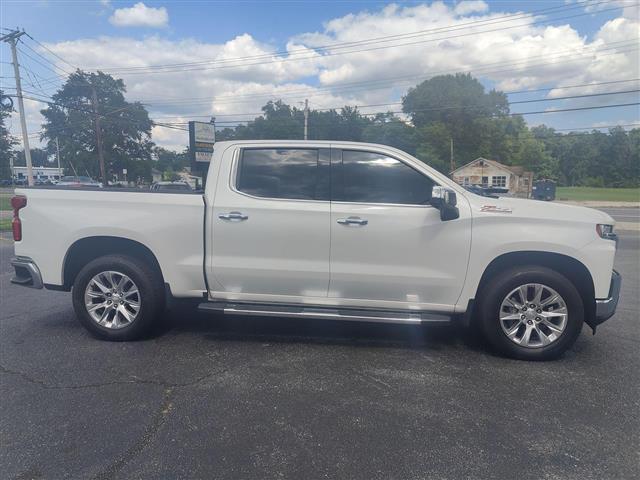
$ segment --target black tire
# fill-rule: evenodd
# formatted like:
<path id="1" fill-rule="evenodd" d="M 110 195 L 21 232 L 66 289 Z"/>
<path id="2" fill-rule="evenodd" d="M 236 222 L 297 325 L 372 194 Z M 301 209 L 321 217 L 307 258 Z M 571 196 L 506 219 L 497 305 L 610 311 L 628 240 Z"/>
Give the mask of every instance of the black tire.
<path id="1" fill-rule="evenodd" d="M 544 267 L 531 265 L 514 267 L 496 274 L 481 289 L 479 293 L 479 318 L 481 329 L 487 341 L 500 353 L 508 357 L 525 360 L 551 360 L 559 357 L 574 344 L 580 333 L 584 322 L 584 308 L 582 299 L 577 289 L 566 277 L 554 270 Z M 530 283 L 536 283 L 546 285 L 556 291 L 565 301 L 568 313 L 566 326 L 560 337 L 547 346 L 534 348 L 526 347 L 517 344 L 507 337 L 500 324 L 499 315 L 502 302 L 509 293 L 518 287 Z"/>
<path id="2" fill-rule="evenodd" d="M 116 341 L 128 341 L 142 338 L 149 333 L 155 320 L 163 312 L 165 304 L 163 282 L 160 275 L 151 267 L 142 261 L 125 255 L 106 255 L 89 262 L 78 274 L 73 285 L 72 295 L 74 309 L 81 324 L 95 337 L 103 340 Z M 140 304 L 140 308 L 135 318 L 130 324 L 118 329 L 111 329 L 98 324 L 90 315 L 85 304 L 84 296 L 88 284 L 95 275 L 107 271 L 120 272 L 128 276 L 138 287 Z"/>

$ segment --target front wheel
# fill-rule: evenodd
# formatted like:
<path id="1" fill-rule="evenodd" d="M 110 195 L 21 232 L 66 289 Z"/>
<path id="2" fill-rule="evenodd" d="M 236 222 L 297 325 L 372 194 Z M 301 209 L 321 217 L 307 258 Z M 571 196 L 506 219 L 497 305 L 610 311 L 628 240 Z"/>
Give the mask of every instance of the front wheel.
<path id="1" fill-rule="evenodd" d="M 74 310 L 82 325 L 97 338 L 114 341 L 125 341 L 141 338 L 149 332 L 156 317 L 161 313 L 164 303 L 163 284 L 157 273 L 142 261 L 123 255 L 107 255 L 89 262 L 79 273 L 75 280 L 72 293 Z"/>
<path id="2" fill-rule="evenodd" d="M 512 268 L 497 275 L 482 289 L 480 301 L 480 319 L 483 332 L 487 340 L 499 351 L 509 357 L 528 360 L 547 360 L 557 358 L 573 345 L 582 329 L 584 314 L 584 308 L 581 296 L 575 287 L 566 277 L 555 271 L 544 267 L 525 266 Z"/>

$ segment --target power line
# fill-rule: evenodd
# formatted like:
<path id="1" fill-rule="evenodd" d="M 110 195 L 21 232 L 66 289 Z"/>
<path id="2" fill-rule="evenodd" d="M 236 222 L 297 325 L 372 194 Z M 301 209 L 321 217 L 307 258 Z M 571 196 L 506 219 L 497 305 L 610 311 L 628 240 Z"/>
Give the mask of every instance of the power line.
<path id="1" fill-rule="evenodd" d="M 68 75 L 72 73 L 61 67 L 54 62 L 53 62 L 39 52 L 38 52 L 25 42 L 21 40 L 20 43 L 40 58 L 54 67 L 54 68 L 59 70 L 63 72 Z M 55 70 L 53 70 L 56 74 Z M 26 31 L 25 34 L 26 36 Z"/>
<path id="2" fill-rule="evenodd" d="M 640 127 L 640 123 L 632 123 L 630 124 L 618 124 L 601 126 L 597 127 L 594 126 L 586 127 L 560 128 L 561 129 L 553 128 L 554 131 L 565 131 L 588 130 L 592 130 L 608 128 L 625 127 L 633 127 L 637 126 Z M 537 127 L 529 127 L 532 129 Z"/>
<path id="3" fill-rule="evenodd" d="M 618 10 L 619 6 L 614 8 L 600 10 L 597 12 L 589 12 L 566 16 L 548 20 L 544 20 L 511 26 L 475 32 L 469 32 L 457 35 L 397 44 L 374 47 L 362 49 L 356 49 L 344 52 L 329 52 L 319 56 L 314 50 L 314 55 L 308 56 L 291 57 L 250 63 L 244 63 L 233 65 L 216 65 L 200 67 L 186 68 L 181 67 L 177 69 L 173 67 L 161 69 L 157 68 L 145 67 L 147 70 L 127 71 L 120 69 L 99 69 L 113 73 L 117 73 L 121 72 L 130 75 L 142 75 L 152 73 L 171 73 L 221 69 L 234 68 L 242 68 L 250 66 L 264 65 L 277 63 L 324 58 L 332 56 L 366 52 L 405 46 L 410 46 L 427 43 L 489 33 L 528 26 L 542 24 L 546 24 L 561 20 L 603 13 L 613 10 Z"/>
<path id="4" fill-rule="evenodd" d="M 29 96 L 23 96 L 23 98 L 51 105 L 59 106 L 59 107 L 82 112 L 93 115 L 93 111 L 73 106 L 66 105 Z M 106 113 L 107 114 L 97 113 L 97 114 L 101 119 L 105 119 L 105 121 L 123 121 L 139 125 L 145 122 L 122 117 L 115 119 L 108 116 L 130 107 L 128 106 Z M 151 127 L 156 126 L 179 130 L 186 130 L 175 125 L 171 125 L 163 123 L 157 123 L 150 119 Z M 28 136 L 35 136 L 46 132 L 46 130 L 42 130 Z M 11 97 L 15 97 L 15 95 L 8 95 Z"/>
<path id="5" fill-rule="evenodd" d="M 354 82 L 317 88 L 310 93 L 309 88 L 268 92 L 257 94 L 233 95 L 218 97 L 194 97 L 183 99 L 176 98 L 159 102 L 154 99 L 141 99 L 141 101 L 156 105 L 165 105 L 195 103 L 203 103 L 199 100 L 212 101 L 219 103 L 248 103 L 239 100 L 239 98 L 266 98 L 274 96 L 282 98 L 282 94 L 300 92 L 301 97 L 309 97 L 318 96 L 317 93 L 323 92 L 338 93 L 346 90 L 353 91 L 365 90 L 369 91 L 387 88 L 396 84 L 396 80 L 403 78 L 411 79 L 420 78 L 425 78 L 424 74 L 413 75 L 380 80 Z M 479 75 L 485 75 L 493 73 L 502 73 L 521 70 L 517 67 L 497 70 L 491 69 L 492 66 L 511 66 L 529 62 L 533 58 L 543 57 L 552 61 L 526 65 L 527 69 L 555 64 L 555 60 L 559 60 L 565 57 L 575 57 L 575 52 L 570 54 L 553 56 L 547 55 L 532 56 L 521 60 L 506 62 L 495 62 L 479 65 L 462 72 L 456 69 L 442 70 L 429 73 L 428 79 L 438 75 L 456 73 L 473 73 Z M 622 46 L 634 46 L 629 51 L 638 49 L 638 42 L 626 42 L 621 45 L 611 46 L 593 53 L 616 49 Z M 583 56 L 565 60 L 565 63 L 586 60 Z M 601 54 L 600 57 L 624 52 L 617 50 L 613 52 Z M 379 84 L 383 84 L 373 88 L 370 84 Z M 408 80 L 399 83 L 410 83 Z M 233 99 L 225 102 L 226 98 Z M 584 55 L 592 54 L 588 52 Z"/>
<path id="6" fill-rule="evenodd" d="M 307 53 L 311 50 L 323 50 L 339 48 L 364 44 L 373 42 L 376 43 L 395 38 L 404 38 L 423 35 L 443 31 L 456 30 L 465 28 L 471 25 L 490 23 L 498 23 L 496 19 L 508 19 L 513 17 L 532 16 L 553 10 L 569 10 L 583 7 L 577 4 L 574 6 L 562 6 L 536 10 L 526 13 L 511 14 L 495 18 L 492 20 L 481 20 L 466 22 L 451 27 L 441 27 L 406 33 L 371 38 L 357 41 L 345 42 L 337 42 L 330 44 L 306 48 L 290 50 L 282 50 L 265 54 L 253 55 L 216 60 L 216 59 L 192 62 L 132 67 L 103 67 L 104 69 L 113 70 L 133 70 L 150 68 L 179 67 L 212 63 L 217 63 L 232 62 L 242 60 L 252 60 L 264 58 L 272 58 L 273 56 L 294 54 L 299 52 L 303 53 Z M 600 2 L 591 6 L 593 6 L 609 2 Z M 589 2 L 577 2 L 581 5 Z"/>
<path id="7" fill-rule="evenodd" d="M 480 20 L 468 22 L 454 26 L 436 28 L 415 32 L 385 36 L 352 42 L 335 43 L 331 45 L 314 47 L 227 59 L 199 61 L 147 66 L 98 68 L 102 70 L 121 73 L 138 74 L 147 73 L 151 70 L 157 70 L 157 73 L 167 73 L 174 72 L 176 67 L 180 67 L 180 71 L 191 71 L 204 69 L 229 68 L 234 68 L 271 63 L 318 58 L 317 50 L 329 50 L 320 56 L 323 57 L 411 45 L 460 37 L 498 31 L 532 25 L 549 23 L 559 20 L 589 15 L 594 12 L 589 12 L 572 15 L 496 29 L 476 32 L 469 32 L 459 35 L 377 47 L 366 49 L 357 49 L 344 52 L 338 52 L 334 50 L 366 44 L 372 44 L 448 31 L 467 30 L 469 25 L 489 25 L 508 21 L 512 21 L 518 17 L 533 17 L 552 10 L 568 11 L 585 6 L 594 6 L 612 2 L 607 1 L 595 2 L 597 3 L 581 2 L 575 4 L 548 8 L 526 13 L 511 14 L 488 20 Z M 228 63 L 246 60 L 271 59 L 279 55 L 288 55 L 288 57 L 264 62 L 233 65 L 225 65 Z M 307 55 L 310 51 L 315 55 L 298 57 L 291 57 L 299 52 Z M 600 10 L 597 13 L 620 9 L 620 7 Z M 208 67 L 200 68 L 188 68 L 207 64 L 213 64 Z"/>
<path id="8" fill-rule="evenodd" d="M 640 92 L 640 89 L 629 90 L 577 95 L 539 99 L 535 99 L 509 102 L 509 105 L 516 104 L 557 101 L 580 98 L 626 94 Z M 360 109 L 365 108 L 385 106 L 402 105 L 402 102 L 385 103 L 364 105 L 346 105 L 316 109 L 313 111 L 328 111 L 342 109 L 347 107 Z M 450 109 L 479 108 L 483 108 L 482 106 L 466 105 L 457 105 L 453 106 L 436 107 L 428 109 L 421 109 L 413 111 L 436 111 Z M 245 113 L 214 114 L 216 117 L 231 116 L 263 115 L 264 112 L 249 112 Z M 186 115 L 178 117 L 158 117 L 162 119 L 187 117 L 202 118 L 209 117 L 212 115 L 192 116 Z M 364 115 L 375 115 L 370 113 L 363 114 Z"/>
<path id="9" fill-rule="evenodd" d="M 69 62 L 51 50 L 43 44 L 34 38 L 29 34 L 25 32 L 25 35 L 41 47 L 47 51 L 52 55 L 73 68 L 75 70 L 79 69 L 78 68 L 78 67 Z"/>
<path id="10" fill-rule="evenodd" d="M 479 117 L 493 117 L 514 116 L 538 114 L 547 114 L 564 112 L 588 110 L 621 107 L 640 105 L 639 101 L 634 103 L 629 103 L 609 105 L 604 105 L 581 107 L 537 111 L 525 112 L 513 112 L 501 114 L 489 115 L 482 115 Z M 406 114 L 402 111 L 390 111 L 388 112 L 382 112 L 362 114 L 364 116 L 371 116 L 388 113 L 393 114 Z M 416 109 L 415 112 L 428 111 L 431 109 Z"/>
<path id="11" fill-rule="evenodd" d="M 542 102 L 559 101 L 570 99 L 585 98 L 613 95 L 619 95 L 640 92 L 640 89 L 627 90 L 577 95 L 558 97 L 517 101 L 509 102 L 509 105 L 518 104 Z M 452 105 L 448 106 L 442 106 L 423 109 L 415 109 L 409 113 L 418 112 L 423 112 L 459 109 L 473 109 L 484 108 L 483 106 L 473 105 Z M 338 107 L 313 110 L 316 111 L 328 111 L 347 108 L 365 108 L 395 105 L 401 105 L 403 102 L 392 102 L 394 103 L 362 105 L 345 105 Z M 249 116 L 247 115 L 261 116 L 265 112 L 247 112 L 245 113 L 223 114 L 217 116 Z M 361 113 L 362 116 L 374 116 L 383 113 L 395 113 L 404 114 L 407 112 L 399 111 L 391 111 L 387 112 L 377 112 Z M 25 97 L 32 100 L 41 101 L 66 108 L 67 106 L 54 102 L 50 102 L 35 98 Z M 106 115 L 129 108 L 128 106 L 109 113 Z M 158 117 L 163 119 L 172 118 L 181 118 L 179 117 Z M 522 113 L 513 112 L 512 115 L 518 115 Z"/>
<path id="12" fill-rule="evenodd" d="M 412 78 L 423 77 L 421 75 L 406 76 L 372 81 L 354 82 L 330 86 L 315 90 L 316 92 L 325 91 L 330 91 L 337 92 L 338 89 L 349 89 L 353 90 L 352 86 L 362 86 L 373 83 L 388 82 L 403 78 Z M 513 65 L 518 63 L 527 62 L 536 57 L 529 57 L 526 59 L 513 62 L 495 62 L 479 67 L 479 69 L 485 69 L 492 65 Z M 310 95 L 309 89 L 297 89 L 295 90 L 287 90 L 275 92 L 277 96 L 291 92 L 299 92 L 303 95 L 312 97 L 318 95 Z M 189 103 L 189 99 L 176 99 L 155 103 L 155 105 L 185 104 Z M 265 93 L 263 94 L 257 94 L 235 95 L 229 98 L 249 97 L 266 98 L 272 94 Z M 599 51 L 613 49 L 628 45 L 629 42 L 615 42 L 605 49 Z M 223 101 L 224 97 L 209 98 L 212 102 L 214 100 L 218 103 L 243 103 L 238 101 L 228 102 Z M 545 62 L 537 65 L 529 65 L 528 67 L 542 66 L 552 62 Z M 570 88 L 571 86 L 565 87 L 555 87 L 548 89 L 539 89 L 536 91 L 549 90 L 556 88 Z M 568 61 L 582 60 L 584 58 L 576 58 Z M 549 58 L 549 55 L 540 55 L 539 57 Z M 629 43 L 637 48 L 636 42 Z M 373 90 L 373 87 L 367 87 L 368 90 Z M 491 73 L 491 71 L 485 71 L 484 74 Z M 433 74 L 438 74 L 442 72 L 433 72 Z M 611 54 L 622 53 L 617 51 Z M 205 97 L 195 97 L 194 100 L 197 98 L 207 98 Z M 387 85 L 380 87 L 385 89 Z M 521 92 L 511 92 L 515 94 Z M 500 70 L 503 72 L 509 70 Z M 601 82 L 602 85 L 607 82 Z M 615 47 L 611 45 L 617 44 Z M 355 89 L 360 91 L 360 88 Z M 574 50 L 567 50 L 572 52 Z"/>
<path id="13" fill-rule="evenodd" d="M 18 48 L 18 51 L 24 56 L 31 59 L 33 61 L 40 65 L 44 68 L 56 73 L 53 69 L 46 64 L 33 57 L 23 50 Z"/>
<path id="14" fill-rule="evenodd" d="M 474 118 L 494 118 L 540 114 L 549 114 L 565 112 L 612 108 L 617 108 L 640 105 L 640 102 L 608 105 L 601 105 L 569 108 L 549 110 L 522 112 L 513 112 L 501 114 L 485 115 L 473 115 Z M 386 112 L 380 112 L 361 114 L 359 115 L 364 117 L 393 114 L 405 114 L 405 112 L 399 111 L 388 111 Z M 255 121 L 255 120 L 243 120 L 225 121 L 215 122 L 218 124 L 232 124 L 251 123 Z M 397 122 L 408 124 L 404 121 L 400 120 Z"/>

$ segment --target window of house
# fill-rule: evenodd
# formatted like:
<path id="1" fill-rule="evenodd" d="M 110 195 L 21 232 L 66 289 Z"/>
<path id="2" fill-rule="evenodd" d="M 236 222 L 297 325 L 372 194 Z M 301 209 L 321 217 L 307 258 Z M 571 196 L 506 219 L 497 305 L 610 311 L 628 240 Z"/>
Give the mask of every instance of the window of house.
<path id="1" fill-rule="evenodd" d="M 468 186 L 470 183 L 470 178 L 468 177 L 464 177 L 463 180 L 463 185 Z"/>
<path id="2" fill-rule="evenodd" d="M 506 187 L 506 176 L 493 176 L 492 179 L 492 186 L 497 187 Z"/>
<path id="3" fill-rule="evenodd" d="M 319 151 L 315 149 L 288 149 L 243 149 L 238 167 L 236 187 L 239 191 L 258 197 L 288 199 L 307 199 L 311 200 L 320 199 L 320 189 L 322 183 L 319 172 Z"/>
<path id="4" fill-rule="evenodd" d="M 401 161 L 382 154 L 370 152 L 350 150 L 342 150 L 342 158 L 341 171 L 338 175 L 340 188 L 335 189 L 335 200 L 358 203 L 380 203 L 418 205 L 425 205 L 429 203 L 435 182 L 430 178 L 419 172 Z"/>
<path id="5" fill-rule="evenodd" d="M 489 181 L 488 180 L 488 176 L 482 176 L 482 185 L 484 186 L 488 186 Z"/>

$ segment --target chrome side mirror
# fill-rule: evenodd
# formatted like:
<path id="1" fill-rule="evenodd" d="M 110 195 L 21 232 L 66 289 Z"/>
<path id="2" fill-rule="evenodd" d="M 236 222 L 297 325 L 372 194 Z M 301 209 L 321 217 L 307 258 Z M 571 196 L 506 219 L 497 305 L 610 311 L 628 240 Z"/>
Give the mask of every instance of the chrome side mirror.
<path id="1" fill-rule="evenodd" d="M 434 186 L 432 192 L 431 205 L 440 210 L 440 215 L 442 222 L 459 218 L 459 211 L 457 207 L 457 197 L 454 191 L 445 187 L 438 186 Z"/>

